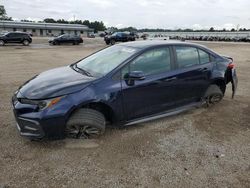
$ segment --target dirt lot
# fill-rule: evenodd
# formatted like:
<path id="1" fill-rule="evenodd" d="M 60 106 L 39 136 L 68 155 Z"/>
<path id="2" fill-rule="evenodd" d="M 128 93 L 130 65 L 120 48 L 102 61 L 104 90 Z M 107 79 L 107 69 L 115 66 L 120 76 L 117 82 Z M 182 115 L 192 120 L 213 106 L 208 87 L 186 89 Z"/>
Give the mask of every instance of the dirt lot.
<path id="1" fill-rule="evenodd" d="M 203 43 L 207 46 L 218 52 L 234 57 L 238 72 L 239 81 L 238 90 L 235 100 L 231 100 L 231 86 L 229 86 L 225 98 L 220 104 L 208 109 L 197 109 L 175 116 L 121 129 L 108 129 L 105 135 L 97 140 L 66 140 L 39 142 L 32 142 L 19 136 L 12 113 L 10 99 L 13 93 L 22 83 L 36 74 L 52 68 L 69 64 L 105 46 L 99 39 L 87 40 L 84 45 L 76 46 L 62 46 L 52 47 L 47 45 L 43 40 L 39 39 L 42 43 L 38 42 L 28 47 L 18 46 L 0 47 L 0 187 L 118 187 L 250 187 L 250 48 L 250 44 L 218 43 Z"/>

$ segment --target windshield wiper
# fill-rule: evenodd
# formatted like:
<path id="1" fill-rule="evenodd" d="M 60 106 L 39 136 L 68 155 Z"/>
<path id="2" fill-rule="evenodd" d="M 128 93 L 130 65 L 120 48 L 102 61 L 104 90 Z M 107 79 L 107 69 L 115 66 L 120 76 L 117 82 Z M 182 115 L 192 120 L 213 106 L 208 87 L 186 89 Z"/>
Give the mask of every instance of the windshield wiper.
<path id="1" fill-rule="evenodd" d="M 93 75 L 89 72 L 83 69 L 78 67 L 77 64 L 74 64 L 74 68 L 75 68 L 79 71 L 77 72 L 81 71 L 80 72 L 85 74 L 86 75 L 90 77 L 93 77 Z"/>

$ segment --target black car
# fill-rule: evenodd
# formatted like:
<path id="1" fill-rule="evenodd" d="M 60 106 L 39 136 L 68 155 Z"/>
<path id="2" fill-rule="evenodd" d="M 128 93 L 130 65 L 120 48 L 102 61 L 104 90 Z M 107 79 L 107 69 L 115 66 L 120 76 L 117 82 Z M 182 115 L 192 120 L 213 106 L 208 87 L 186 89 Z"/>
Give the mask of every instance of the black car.
<path id="1" fill-rule="evenodd" d="M 53 45 L 68 44 L 79 45 L 77 44 L 83 43 L 83 41 L 81 37 L 76 35 L 64 34 L 62 35 L 61 35 L 53 39 L 49 40 L 49 43 Z"/>
<path id="2" fill-rule="evenodd" d="M 9 33 L 1 34 L 0 37 L 0 46 L 2 46 L 6 44 L 7 43 L 20 43 L 26 46 L 28 46 L 31 42 L 32 44 L 32 39 L 30 35 L 28 33 L 20 32 L 7 32 Z"/>
<path id="3" fill-rule="evenodd" d="M 219 55 L 203 46 L 191 43 L 163 41 L 141 41 L 120 44 L 109 47 L 95 53 L 77 62 L 70 65 L 50 70 L 37 75 L 27 82 L 16 91 L 12 99 L 13 107 L 18 129 L 22 135 L 32 139 L 43 138 L 64 138 L 65 136 L 77 138 L 89 138 L 98 136 L 104 133 L 107 124 L 120 127 L 139 123 L 175 114 L 191 108 L 199 107 L 204 104 L 210 105 L 219 102 L 223 97 L 228 83 L 232 83 L 233 96 L 237 86 L 237 78 L 235 66 L 232 58 Z"/>
<path id="4" fill-rule="evenodd" d="M 135 36 L 131 35 L 130 33 L 124 32 L 116 32 L 111 35 L 106 35 L 104 38 L 104 40 L 108 46 L 110 44 L 113 45 L 117 42 L 122 42 L 135 41 Z"/>

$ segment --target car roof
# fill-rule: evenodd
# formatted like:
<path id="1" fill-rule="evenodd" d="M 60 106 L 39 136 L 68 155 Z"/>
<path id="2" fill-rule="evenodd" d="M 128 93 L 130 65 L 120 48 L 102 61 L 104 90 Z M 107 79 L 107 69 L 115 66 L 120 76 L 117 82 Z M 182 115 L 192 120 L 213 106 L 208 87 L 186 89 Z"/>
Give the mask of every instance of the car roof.
<path id="1" fill-rule="evenodd" d="M 147 40 L 143 41 L 138 41 L 123 43 L 117 44 L 120 45 L 130 47 L 144 49 L 152 47 L 154 47 L 166 45 L 182 45 L 193 46 L 206 48 L 205 46 L 194 43 L 182 42 L 183 41 L 169 40 Z"/>
<path id="2" fill-rule="evenodd" d="M 6 34 L 10 33 L 19 34 L 23 34 L 30 35 L 28 33 L 19 31 L 13 31 L 11 32 L 7 32 Z"/>

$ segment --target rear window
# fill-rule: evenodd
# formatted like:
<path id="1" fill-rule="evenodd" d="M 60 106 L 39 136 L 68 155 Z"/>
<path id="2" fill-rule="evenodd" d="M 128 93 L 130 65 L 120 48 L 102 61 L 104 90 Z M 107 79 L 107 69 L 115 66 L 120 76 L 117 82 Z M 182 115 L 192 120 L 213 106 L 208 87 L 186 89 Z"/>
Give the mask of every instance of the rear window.
<path id="1" fill-rule="evenodd" d="M 210 62 L 210 55 L 204 51 L 199 49 L 198 50 L 200 59 L 200 63 L 202 64 Z"/>
<path id="2" fill-rule="evenodd" d="M 191 47 L 187 47 L 177 46 L 176 48 L 176 52 L 178 67 L 181 68 L 187 67 L 199 64 L 199 56 L 197 48 Z"/>

